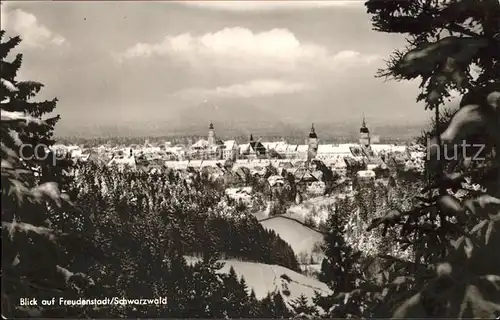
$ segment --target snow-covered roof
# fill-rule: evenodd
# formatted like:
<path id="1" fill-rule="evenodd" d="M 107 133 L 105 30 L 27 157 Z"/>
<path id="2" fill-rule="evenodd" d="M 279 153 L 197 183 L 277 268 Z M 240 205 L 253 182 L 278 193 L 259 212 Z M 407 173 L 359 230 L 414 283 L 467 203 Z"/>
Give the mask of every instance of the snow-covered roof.
<path id="1" fill-rule="evenodd" d="M 278 142 L 275 147 L 274 149 L 278 152 L 283 153 L 287 151 L 289 145 L 285 142 Z"/>
<path id="2" fill-rule="evenodd" d="M 224 143 L 225 149 L 230 150 L 231 150 L 236 147 L 237 147 L 236 141 L 234 140 L 226 140 L 228 141 L 224 141 Z"/>
<path id="3" fill-rule="evenodd" d="M 167 167 L 176 170 L 183 170 L 187 169 L 188 165 L 188 161 L 165 161 L 164 164 Z"/>
<path id="4" fill-rule="evenodd" d="M 289 161 L 285 161 L 287 162 L 281 162 L 279 165 L 279 167 L 284 168 L 290 169 L 294 167 L 294 165 Z"/>
<path id="5" fill-rule="evenodd" d="M 334 162 L 331 166 L 335 168 L 338 169 L 346 168 L 347 166 L 346 162 L 345 162 L 344 158 L 340 157 L 339 157 L 335 159 L 334 158 Z"/>
<path id="6" fill-rule="evenodd" d="M 275 175 L 271 176 L 267 179 L 270 186 L 275 186 L 277 184 L 284 184 L 284 178 L 282 176 L 278 175 Z"/>
<path id="7" fill-rule="evenodd" d="M 218 165 L 216 165 L 222 161 L 214 160 L 203 160 L 200 165 L 200 167 L 218 167 Z M 222 163 L 221 164 L 222 166 Z"/>
<path id="8" fill-rule="evenodd" d="M 357 172 L 357 176 L 363 178 L 371 178 L 376 176 L 374 171 L 370 170 L 362 170 Z"/>
<path id="9" fill-rule="evenodd" d="M 262 145 L 267 149 L 275 149 L 277 144 L 277 142 L 262 142 Z"/>
<path id="10" fill-rule="evenodd" d="M 188 164 L 188 167 L 195 168 L 200 168 L 203 161 L 204 160 L 190 160 Z"/>
<path id="11" fill-rule="evenodd" d="M 344 154 L 348 155 L 352 154 L 350 149 L 351 145 L 347 144 L 322 144 L 318 145 L 318 149 L 317 154 Z"/>
<path id="12" fill-rule="evenodd" d="M 235 165 L 243 165 L 248 163 L 249 161 L 250 160 L 238 159 L 235 161 Z"/>
<path id="13" fill-rule="evenodd" d="M 407 147 L 403 145 L 401 146 L 394 146 L 392 149 L 393 152 L 399 152 L 403 153 L 406 152 L 407 148 Z"/>
<path id="14" fill-rule="evenodd" d="M 260 159 L 260 164 L 263 166 L 267 166 L 271 165 L 271 160 L 267 159 Z"/>
<path id="15" fill-rule="evenodd" d="M 382 152 L 399 152 L 403 153 L 406 152 L 407 148 L 408 147 L 404 145 L 384 144 L 373 144 L 372 143 L 371 148 L 376 154 Z"/>
<path id="16" fill-rule="evenodd" d="M 123 166 L 136 167 L 136 164 L 135 157 L 115 157 L 108 162 L 108 165 L 116 165 Z"/>
<path id="17" fill-rule="evenodd" d="M 308 145 L 304 144 L 300 145 L 298 145 L 296 151 L 299 152 L 307 152 L 309 147 Z"/>
<path id="18" fill-rule="evenodd" d="M 295 152 L 297 151 L 298 145 L 288 145 L 287 152 Z"/>
<path id="19" fill-rule="evenodd" d="M 242 153 L 246 152 L 250 150 L 250 144 L 248 143 L 244 144 L 242 144 L 238 146 L 240 151 L 240 153 Z"/>
<path id="20" fill-rule="evenodd" d="M 387 144 L 371 144 L 370 146 L 372 150 L 376 153 L 383 152 L 381 151 L 385 151 L 387 152 L 392 150 L 393 145 Z"/>
<path id="21" fill-rule="evenodd" d="M 203 139 L 201 139 L 199 140 L 190 147 L 194 148 L 204 148 L 208 147 L 208 141 Z"/>

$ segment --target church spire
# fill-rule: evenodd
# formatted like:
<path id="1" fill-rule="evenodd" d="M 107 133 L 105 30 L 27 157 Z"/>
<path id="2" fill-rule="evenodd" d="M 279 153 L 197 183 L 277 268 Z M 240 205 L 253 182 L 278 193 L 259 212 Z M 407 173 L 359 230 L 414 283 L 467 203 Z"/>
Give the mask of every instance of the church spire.
<path id="1" fill-rule="evenodd" d="M 369 147 L 371 142 L 369 129 L 367 128 L 366 124 L 366 120 L 363 112 L 363 116 L 362 125 L 360 129 L 360 139 L 359 141 L 361 145 L 365 147 Z"/>
<path id="2" fill-rule="evenodd" d="M 312 123 L 311 128 L 311 130 L 309 134 L 309 138 L 317 138 L 317 135 L 315 131 L 314 124 L 315 123 Z"/>
<path id="3" fill-rule="evenodd" d="M 369 130 L 366 125 L 366 122 L 364 112 L 363 115 L 362 125 L 360 129 L 360 133 L 369 133 Z"/>
<path id="4" fill-rule="evenodd" d="M 209 128 L 210 130 L 214 130 L 214 126 L 212 122 L 210 122 Z"/>

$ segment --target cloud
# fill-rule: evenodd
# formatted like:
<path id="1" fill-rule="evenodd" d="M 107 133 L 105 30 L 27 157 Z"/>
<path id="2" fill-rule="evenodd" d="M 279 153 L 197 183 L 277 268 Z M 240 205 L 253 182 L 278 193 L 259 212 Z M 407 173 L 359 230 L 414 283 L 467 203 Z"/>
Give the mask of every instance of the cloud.
<path id="1" fill-rule="evenodd" d="M 192 97 L 199 98 L 211 98 L 215 97 L 220 98 L 250 98 L 271 96 L 280 95 L 291 94 L 311 89 L 311 87 L 303 83 L 291 82 L 269 79 L 261 79 L 240 84 L 236 84 L 228 86 L 221 86 L 213 89 L 197 88 L 186 89 L 176 93 L 175 95 L 188 98 Z"/>
<path id="2" fill-rule="evenodd" d="M 197 66 L 205 66 L 209 65 L 229 69 L 253 69 L 257 68 L 282 69 L 294 69 L 304 66 L 316 66 L 328 68 L 340 68 L 352 65 L 369 64 L 380 57 L 372 55 L 366 55 L 353 51 L 348 50 L 332 54 L 324 47 L 310 43 L 301 43 L 292 32 L 287 29 L 274 29 L 267 31 L 255 33 L 248 29 L 239 26 L 197 36 L 187 33 L 174 36 L 168 35 L 161 41 L 157 43 L 139 43 L 131 47 L 121 54 L 116 56 L 119 61 L 137 58 L 144 58 L 156 56 L 165 56 Z"/>
<path id="3" fill-rule="evenodd" d="M 179 2 L 182 4 L 187 6 L 213 10 L 219 10 L 239 12 L 256 11 L 267 11 L 284 9 L 288 10 L 292 9 L 293 10 L 330 7 L 335 7 L 356 6 L 363 7 L 363 1 L 355 0 L 339 0 L 317 1 L 310 0 L 308 1 L 299 1 L 291 0 L 289 1 L 191 1 Z"/>
<path id="4" fill-rule="evenodd" d="M 16 9 L 12 11 L 7 11 L 7 5 L 6 8 L 2 8 L 2 17 L 1 28 L 10 32 L 16 35 L 20 35 L 23 41 L 22 41 L 21 45 L 29 47 L 42 48 L 50 44 L 60 46 L 66 43 L 66 39 L 60 35 L 55 34 L 44 25 L 39 22 L 36 16 L 20 9 Z"/>

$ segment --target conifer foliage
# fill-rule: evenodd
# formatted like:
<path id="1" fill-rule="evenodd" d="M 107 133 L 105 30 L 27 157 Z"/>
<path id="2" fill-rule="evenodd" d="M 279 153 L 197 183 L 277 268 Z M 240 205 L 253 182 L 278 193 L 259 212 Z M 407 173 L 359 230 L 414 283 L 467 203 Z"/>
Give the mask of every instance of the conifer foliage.
<path id="1" fill-rule="evenodd" d="M 329 316 L 333 318 L 342 318 L 359 316 L 359 312 L 360 308 L 357 299 L 344 299 L 345 294 L 353 292 L 357 287 L 357 283 L 361 275 L 358 264 L 361 254 L 352 249 L 346 242 L 345 235 L 346 218 L 355 212 L 354 208 L 348 199 L 341 199 L 335 206 L 334 211 L 330 213 L 326 225 L 327 232 L 324 237 L 324 244 L 323 248 L 325 257 L 321 265 L 321 271 L 319 275 L 319 280 L 327 284 L 335 294 L 329 297 L 324 297 L 317 295 L 314 300 L 319 307 Z"/>
<path id="2" fill-rule="evenodd" d="M 405 51 L 397 51 L 380 74 L 400 80 L 421 79 L 422 91 L 417 100 L 424 101 L 428 109 L 434 110 L 436 118 L 432 144 L 439 146 L 428 150 L 427 175 L 429 179 L 416 206 L 408 210 L 393 210 L 385 216 L 373 220 L 372 229 L 381 225 L 397 230 L 400 234 L 399 241 L 410 247 L 414 253 L 413 261 L 402 261 L 388 256 L 393 272 L 386 276 L 385 296 L 399 301 L 393 310 L 384 309 L 397 317 L 456 317 L 495 318 L 500 312 L 500 256 L 497 251 L 500 244 L 499 220 L 500 210 L 500 93 L 500 3 L 496 0 L 463 1 L 451 0 L 388 1 L 370 0 L 365 3 L 377 31 L 406 34 L 410 45 Z M 484 160 L 470 159 L 470 155 L 455 152 L 453 161 L 448 162 L 443 156 L 445 150 L 462 150 L 460 146 L 463 141 L 472 144 L 484 144 Z M 459 108 L 443 123 L 440 108 L 453 91 L 459 91 L 462 98 Z"/>
<path id="3" fill-rule="evenodd" d="M 22 41 L 18 36 L 4 41 L 4 31 L 0 31 L 1 42 L 0 46 L 1 88 L 1 119 L 2 225 L 2 314 L 8 317 L 34 315 L 44 315 L 42 307 L 38 306 L 23 307 L 19 305 L 20 298 L 33 297 L 49 299 L 57 295 L 69 297 L 80 292 L 92 282 L 83 273 L 75 273 L 67 269 L 69 263 L 61 246 L 66 239 L 63 230 L 52 223 L 55 208 L 64 207 L 68 201 L 68 196 L 60 191 L 56 182 L 50 179 L 47 173 L 52 171 L 50 159 L 44 160 L 47 148 L 38 148 L 40 153 L 33 157 L 34 148 L 40 145 L 49 146 L 53 145 L 52 132 L 58 117 L 42 118 L 54 109 L 57 100 L 38 102 L 32 100 L 44 85 L 29 81 L 17 81 L 17 75 L 22 63 L 22 55 L 18 54 L 10 61 L 9 54 Z"/>

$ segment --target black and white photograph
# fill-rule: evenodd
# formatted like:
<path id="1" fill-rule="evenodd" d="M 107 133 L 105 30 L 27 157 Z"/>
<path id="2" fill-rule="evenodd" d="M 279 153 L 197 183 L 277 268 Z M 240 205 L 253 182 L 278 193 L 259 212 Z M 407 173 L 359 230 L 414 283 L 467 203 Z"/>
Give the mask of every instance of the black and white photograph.
<path id="1" fill-rule="evenodd" d="M 404 319 L 443 318 L 454 319 L 497 319 L 500 315 L 500 0 L 273 0 L 139 1 L 1 0 L 0 56 L 2 233 L 1 319 L 52 318 L 89 319 Z"/>

